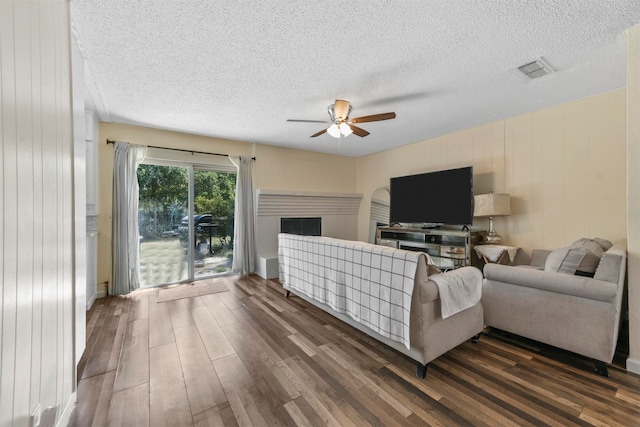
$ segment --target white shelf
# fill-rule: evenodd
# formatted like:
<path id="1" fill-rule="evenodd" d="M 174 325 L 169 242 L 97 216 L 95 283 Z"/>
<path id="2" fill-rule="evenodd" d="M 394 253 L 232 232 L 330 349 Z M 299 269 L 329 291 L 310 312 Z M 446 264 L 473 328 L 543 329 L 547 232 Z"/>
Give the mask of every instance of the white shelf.
<path id="1" fill-rule="evenodd" d="M 436 266 L 443 270 L 458 268 L 464 266 L 471 265 L 471 251 L 470 232 L 447 229 L 424 229 L 389 227 L 378 227 L 376 235 L 376 243 L 397 248 L 424 252 L 429 254 Z"/>

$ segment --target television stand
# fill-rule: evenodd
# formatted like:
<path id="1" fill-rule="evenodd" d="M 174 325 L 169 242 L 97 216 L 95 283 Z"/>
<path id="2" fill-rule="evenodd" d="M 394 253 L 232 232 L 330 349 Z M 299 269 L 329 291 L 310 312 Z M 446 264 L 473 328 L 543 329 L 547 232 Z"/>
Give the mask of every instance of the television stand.
<path id="1" fill-rule="evenodd" d="M 437 267 L 443 271 L 471 265 L 471 233 L 468 229 L 461 231 L 442 228 L 433 229 L 413 228 L 378 227 L 376 234 L 376 244 L 403 249 L 428 253 Z"/>
<path id="2" fill-rule="evenodd" d="M 442 225 L 438 224 L 426 224 L 422 226 L 421 225 L 420 229 L 441 229 L 442 227 Z"/>

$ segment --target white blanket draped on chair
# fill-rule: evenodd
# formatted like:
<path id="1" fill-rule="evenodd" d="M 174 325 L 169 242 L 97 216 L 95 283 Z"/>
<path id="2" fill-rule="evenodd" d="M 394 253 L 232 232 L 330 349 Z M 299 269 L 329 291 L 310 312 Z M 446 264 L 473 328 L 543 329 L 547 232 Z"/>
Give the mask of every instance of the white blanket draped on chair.
<path id="1" fill-rule="evenodd" d="M 417 266 L 419 258 L 428 256 L 423 253 L 399 250 L 379 245 L 321 237 L 300 236 L 287 234 L 279 234 L 279 279 L 286 289 L 306 296 L 329 306 L 334 310 L 347 315 L 381 335 L 402 343 L 410 349 L 409 319 Z"/>
<path id="2" fill-rule="evenodd" d="M 432 275 L 428 279 L 435 282 L 438 289 L 441 305 L 441 318 L 445 319 L 466 309 L 474 306 L 480 301 L 482 294 L 482 274 L 478 268 L 462 268 L 445 273 Z"/>

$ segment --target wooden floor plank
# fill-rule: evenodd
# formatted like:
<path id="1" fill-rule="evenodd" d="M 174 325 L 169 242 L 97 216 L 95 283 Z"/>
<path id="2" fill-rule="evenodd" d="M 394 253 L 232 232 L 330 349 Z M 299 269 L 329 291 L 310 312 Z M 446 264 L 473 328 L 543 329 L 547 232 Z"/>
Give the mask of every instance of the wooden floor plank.
<path id="1" fill-rule="evenodd" d="M 100 317 L 104 322 L 104 316 L 101 316 L 105 307 L 106 307 L 104 303 L 107 300 L 104 298 L 99 298 L 101 299 L 96 299 L 91 308 L 86 315 L 86 341 L 89 341 L 96 326 Z"/>
<path id="2" fill-rule="evenodd" d="M 116 372 L 113 370 L 103 374 L 94 376 L 81 380 L 78 385 L 78 404 L 77 408 L 70 420 L 69 427 L 83 427 L 88 426 L 99 427 L 106 426 L 112 395 Z"/>
<path id="3" fill-rule="evenodd" d="M 226 402 L 226 397 L 203 342 L 196 326 L 181 328 L 175 331 L 176 342 L 184 377 L 188 397 L 192 414 L 198 414 L 217 406 L 222 403 Z"/>
<path id="4" fill-rule="evenodd" d="M 400 426 L 406 426 L 411 424 L 406 418 L 414 413 L 406 408 L 406 404 L 399 412 L 379 395 L 371 391 L 362 380 L 360 372 L 355 372 L 349 365 L 338 363 L 324 351 L 320 351 L 313 359 L 322 369 L 326 373 L 343 387 L 345 391 L 343 395 L 350 405 L 371 425 Z M 321 349 L 326 348 L 322 345 Z"/>
<path id="5" fill-rule="evenodd" d="M 274 349 L 274 345 L 267 341 L 267 337 L 258 330 L 254 329 L 249 323 L 243 321 L 222 327 L 223 332 L 235 350 L 244 358 L 249 358 L 257 355 L 264 363 L 267 359 L 274 363 L 282 359 L 279 352 Z M 290 354 L 284 353 L 285 357 Z"/>
<path id="6" fill-rule="evenodd" d="M 193 319 L 190 313 L 190 308 L 188 304 L 186 299 L 180 299 L 178 300 L 174 300 L 162 303 L 160 304 L 167 304 L 173 329 L 177 329 L 179 328 L 193 325 L 194 323 Z"/>
<path id="7" fill-rule="evenodd" d="M 380 387 L 368 376 L 366 371 L 361 370 L 354 362 L 355 361 L 344 354 L 340 354 L 340 352 L 328 345 L 322 345 L 321 350 L 337 363 L 347 370 L 364 385 L 363 386 L 369 389 L 392 407 L 403 416 L 407 417 L 412 414 L 412 411 Z"/>
<path id="8" fill-rule="evenodd" d="M 293 399 L 292 401 L 285 403 L 284 407 L 291 417 L 296 425 L 301 425 L 310 426 L 313 424 L 306 417 L 302 412 Z"/>
<path id="9" fill-rule="evenodd" d="M 240 388 L 233 386 L 225 391 L 232 411 L 236 420 L 240 426 L 254 426 L 254 421 L 260 423 L 256 425 L 262 425 L 267 426 L 265 419 L 256 419 L 256 417 L 263 418 L 258 414 L 253 413 L 254 418 L 253 421 L 249 413 L 252 409 L 245 406 L 246 400 L 244 402 L 240 395 L 243 393 Z"/>
<path id="10" fill-rule="evenodd" d="M 334 413 L 321 402 L 314 390 L 313 385 L 307 381 L 304 375 L 298 375 L 300 373 L 291 368 L 292 360 L 284 360 L 277 363 L 278 366 L 286 376 L 292 384 L 294 384 L 304 399 L 313 410 L 317 417 L 322 420 L 322 424 L 329 426 L 340 426 L 342 425 L 334 415 Z"/>
<path id="11" fill-rule="evenodd" d="M 149 334 L 149 347 L 151 348 L 175 342 L 172 323 L 169 312 L 169 305 L 165 303 L 155 303 L 149 305 L 148 311 L 149 315 L 149 323 L 150 327 Z"/>
<path id="12" fill-rule="evenodd" d="M 345 396 L 340 389 L 336 389 L 326 381 L 337 382 L 331 378 L 321 376 L 310 366 L 298 356 L 283 361 L 293 372 L 307 384 L 311 385 L 311 389 L 316 397 L 321 403 L 338 421 L 342 426 L 351 426 L 366 425 L 366 420 L 351 407 L 347 402 L 338 396 Z"/>
<path id="13" fill-rule="evenodd" d="M 626 372 L 622 365 L 611 365 L 609 378 L 594 374 L 590 360 L 520 338 L 492 332 L 475 345 L 467 341 L 431 362 L 425 379 L 415 377 L 415 362 L 293 295 L 285 299 L 280 282 L 251 276 L 229 276 L 220 279 L 230 291 L 157 303 L 158 289 L 141 290 L 124 297 L 111 297 L 96 301 L 87 315 L 87 346 L 79 365 L 78 405 L 70 420 L 69 426 L 149 426 L 164 425 L 227 426 L 262 425 L 277 426 L 372 425 L 399 426 L 505 426 L 509 425 L 590 426 L 640 425 L 640 376 Z"/>
<path id="14" fill-rule="evenodd" d="M 235 386 L 237 387 L 241 387 L 252 383 L 252 378 L 249 372 L 236 353 L 228 356 L 214 360 L 213 365 L 220 381 L 224 389 L 230 389 Z"/>
<path id="15" fill-rule="evenodd" d="M 235 317 L 240 321 L 235 325 L 230 325 L 224 328 L 226 330 L 233 328 L 240 331 L 244 328 L 252 328 L 260 337 L 277 355 L 277 359 L 283 359 L 302 351 L 300 348 L 287 338 L 290 334 L 285 330 L 282 329 L 279 325 L 268 323 L 268 320 L 264 319 L 262 313 L 252 313 L 250 308 L 246 307 L 241 308 L 233 311 Z"/>
<path id="16" fill-rule="evenodd" d="M 225 402 L 217 406 L 199 414 L 194 414 L 194 427 L 233 427 L 238 426 L 238 422 L 237 422 L 230 405 L 226 400 Z"/>
<path id="17" fill-rule="evenodd" d="M 458 361 L 455 365 L 448 362 L 449 358 L 440 358 L 438 364 L 448 372 L 453 372 L 460 378 L 481 388 L 495 402 L 504 402 L 503 405 L 525 413 L 531 418 L 535 418 L 538 424 L 544 424 L 552 426 L 564 426 L 579 425 L 570 419 L 569 414 L 560 415 L 554 408 L 529 396 L 523 396 L 520 392 L 506 384 L 486 375 L 483 370 L 474 368 L 464 361 Z"/>
<path id="18" fill-rule="evenodd" d="M 107 421 L 107 426 L 112 427 L 151 427 L 149 413 L 149 401 L 150 395 L 148 382 L 113 393 Z"/>
<path id="19" fill-rule="evenodd" d="M 220 326 L 226 326 L 237 322 L 237 320 L 233 314 L 221 300 L 219 294 L 208 294 L 201 297 Z"/>
<path id="20" fill-rule="evenodd" d="M 103 315 L 102 324 L 94 326 L 94 336 L 90 343 L 90 347 L 89 352 L 93 355 L 83 364 L 81 378 L 87 378 L 95 375 L 102 374 L 110 370 L 114 369 L 109 363 L 112 351 L 119 351 L 117 332 L 121 317 L 115 315 L 115 306 L 109 306 L 102 311 Z M 120 345 L 122 340 L 119 340 Z"/>
<path id="21" fill-rule="evenodd" d="M 181 427 L 194 425 L 177 348 L 175 342 L 150 349 L 150 371 L 149 392 L 150 422 L 151 426 Z"/>
<path id="22" fill-rule="evenodd" d="M 287 407 L 285 409 L 289 412 L 292 419 L 296 419 L 294 415 L 290 411 L 293 409 L 286 405 L 295 404 L 298 409 L 302 414 L 304 418 L 303 423 L 296 423 L 296 425 L 303 426 L 308 426 L 319 427 L 327 425 L 318 414 L 314 410 L 312 406 L 305 399 L 302 395 L 284 405 Z"/>
<path id="23" fill-rule="evenodd" d="M 140 319 L 138 320 L 128 320 L 126 328 L 120 358 L 118 365 L 114 387 L 114 391 L 119 391 L 134 386 L 145 383 L 149 381 L 149 330 L 148 319 Z"/>
<path id="24" fill-rule="evenodd" d="M 119 319 L 115 337 L 111 350 L 107 366 L 107 371 L 115 370 L 117 369 L 121 353 L 122 353 L 122 347 L 124 340 L 125 333 L 127 326 L 129 318 L 127 312 L 121 312 Z"/>
<path id="25" fill-rule="evenodd" d="M 540 422 L 523 411 L 518 411 L 518 408 L 509 405 L 504 412 L 501 407 L 491 400 L 486 398 L 484 391 L 480 388 L 458 376 L 456 370 L 447 370 L 442 368 L 440 364 L 435 364 L 431 369 L 430 375 L 437 377 L 441 380 L 450 395 L 456 394 L 458 398 L 454 403 L 457 411 L 466 411 L 472 414 L 472 419 L 474 424 L 480 424 L 490 426 L 496 425 L 516 427 L 519 426 L 526 426 L 533 427 Z M 509 404 L 506 402 L 501 402 L 504 408 Z"/>
<path id="26" fill-rule="evenodd" d="M 130 299 L 129 309 L 130 319 L 135 320 L 148 319 L 148 301 L 151 290 L 142 290 L 135 293 L 129 294 L 126 298 Z"/>
<path id="27" fill-rule="evenodd" d="M 192 309 L 191 314 L 197 329 L 201 337 L 210 359 L 215 360 L 230 355 L 235 354 L 235 350 L 220 327 L 215 320 L 206 306 L 200 306 Z"/>

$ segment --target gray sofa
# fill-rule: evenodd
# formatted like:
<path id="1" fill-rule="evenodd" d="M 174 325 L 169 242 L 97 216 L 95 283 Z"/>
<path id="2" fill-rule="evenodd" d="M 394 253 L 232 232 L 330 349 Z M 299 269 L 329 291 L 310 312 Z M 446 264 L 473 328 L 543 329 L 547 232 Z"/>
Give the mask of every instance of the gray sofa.
<path id="1" fill-rule="evenodd" d="M 336 272 L 328 268 L 318 266 L 314 259 L 317 255 L 325 256 L 329 253 L 323 244 L 328 244 L 342 248 L 359 248 L 365 251 L 376 251 L 381 250 L 388 254 L 401 255 L 405 250 L 324 237 L 294 236 L 279 234 L 279 257 L 280 279 L 288 297 L 290 292 L 329 313 L 339 319 L 414 360 L 417 364 L 417 376 L 423 378 L 426 374 L 427 364 L 441 355 L 469 339 L 476 341 L 484 328 L 482 303 L 478 302 L 471 307 L 443 319 L 441 313 L 441 303 L 437 284 L 430 279 L 425 254 L 420 254 L 413 282 L 413 290 L 410 308 L 410 347 L 408 348 L 401 342 L 383 336 L 346 314 L 338 312 L 331 307 L 302 292 L 296 290 L 296 283 L 305 275 L 310 274 L 320 277 L 321 282 L 337 280 L 340 282 L 338 293 L 342 294 L 350 292 L 343 287 L 344 275 L 354 267 L 364 268 L 364 260 L 353 262 L 341 256 L 334 260 L 340 270 Z M 479 269 L 469 266 L 441 274 L 466 280 L 470 277 L 481 287 L 482 274 Z M 304 254 L 304 260 L 292 259 L 291 252 L 282 248 L 292 239 L 299 243 L 309 243 L 307 249 L 294 251 Z M 287 274 L 295 262 L 299 273 Z"/>
<path id="2" fill-rule="evenodd" d="M 485 264 L 482 301 L 486 325 L 557 347 L 594 359 L 596 370 L 601 375 L 608 375 L 607 364 L 612 363 L 619 332 L 627 257 L 626 240 L 621 240 L 604 252 L 598 262 L 593 277 L 543 270 L 554 262 L 549 261 L 550 251 L 533 251 L 531 266 L 512 266 L 493 264 Z M 564 253 L 565 258 L 571 256 Z"/>

